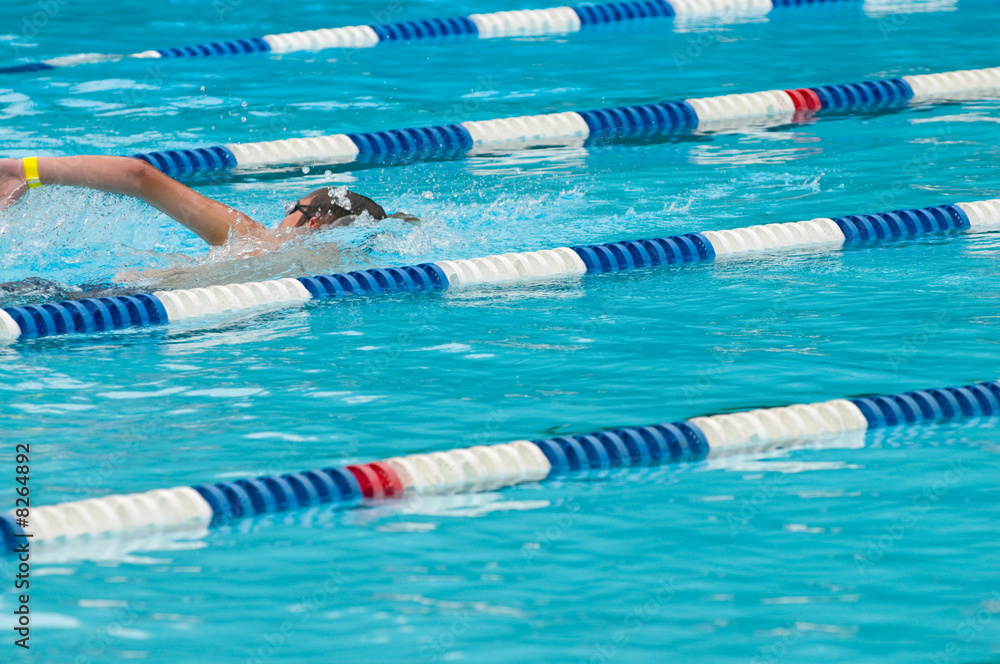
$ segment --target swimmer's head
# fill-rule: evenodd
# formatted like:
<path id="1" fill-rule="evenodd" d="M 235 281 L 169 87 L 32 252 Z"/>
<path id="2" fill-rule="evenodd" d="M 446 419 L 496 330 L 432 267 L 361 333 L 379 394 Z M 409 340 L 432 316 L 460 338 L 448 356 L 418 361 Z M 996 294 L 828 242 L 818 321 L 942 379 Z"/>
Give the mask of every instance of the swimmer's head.
<path id="1" fill-rule="evenodd" d="M 351 225 L 358 216 L 366 212 L 376 221 L 385 219 L 387 216 L 383 208 L 372 200 L 345 188 L 326 187 L 315 191 L 293 203 L 287 204 L 285 217 L 279 226 L 283 228 L 296 228 L 305 227 L 313 230 L 328 227 L 339 227 Z"/>

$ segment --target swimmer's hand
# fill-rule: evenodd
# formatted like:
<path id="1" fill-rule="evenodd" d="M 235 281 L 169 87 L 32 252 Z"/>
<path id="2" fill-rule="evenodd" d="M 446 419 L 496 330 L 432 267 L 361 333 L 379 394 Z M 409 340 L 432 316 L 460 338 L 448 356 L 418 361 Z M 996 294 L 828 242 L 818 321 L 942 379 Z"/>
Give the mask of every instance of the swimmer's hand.
<path id="1" fill-rule="evenodd" d="M 0 159 L 0 211 L 12 205 L 29 189 L 25 179 L 21 161 L 14 159 Z"/>

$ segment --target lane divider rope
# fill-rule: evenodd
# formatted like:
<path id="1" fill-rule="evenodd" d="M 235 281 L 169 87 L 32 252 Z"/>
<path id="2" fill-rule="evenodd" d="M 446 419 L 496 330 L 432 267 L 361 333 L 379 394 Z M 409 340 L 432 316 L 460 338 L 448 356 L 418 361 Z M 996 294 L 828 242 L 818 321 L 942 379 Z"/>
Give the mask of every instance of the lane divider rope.
<path id="1" fill-rule="evenodd" d="M 1000 228 L 1000 199 L 880 213 L 751 226 L 743 228 L 523 252 L 397 267 L 377 268 L 335 274 L 111 297 L 89 298 L 52 304 L 17 306 L 0 308 L 0 341 L 124 329 L 215 317 L 253 310 L 299 306 L 311 301 L 351 296 L 430 291 L 482 285 L 511 285 L 524 282 L 705 261 L 757 253 L 811 249 L 831 249 L 933 233 L 956 233 Z"/>
<path id="2" fill-rule="evenodd" d="M 626 428 L 395 457 L 380 461 L 123 495 L 116 495 L 31 508 L 28 531 L 35 545 L 57 545 L 82 538 L 140 536 L 228 524 L 234 520 L 326 504 L 350 506 L 367 501 L 396 500 L 408 495 L 430 495 L 484 491 L 580 473 L 696 461 L 709 457 L 764 451 L 832 437 L 861 437 L 873 429 L 941 420 L 1000 415 L 1000 380 L 955 387 L 829 401 L 691 418 L 678 422 Z M 0 550 L 12 552 L 26 535 L 11 512 L 0 514 Z"/>
<path id="3" fill-rule="evenodd" d="M 643 19 L 693 15 L 724 17 L 767 14 L 773 9 L 812 4 L 851 4 L 878 9 L 886 0 L 707 0 L 626 0 L 622 1 L 528 10 L 505 11 L 457 17 L 422 19 L 385 24 L 364 25 L 311 30 L 213 42 L 189 46 L 150 50 L 127 55 L 90 53 L 77 54 L 0 68 L 0 74 L 36 72 L 83 64 L 120 60 L 124 58 L 159 59 L 214 57 L 268 52 L 285 53 L 322 50 L 332 48 L 368 48 L 381 43 L 455 37 L 492 38 L 574 33 L 587 26 Z M 897 0 L 894 6 L 903 11 L 909 6 L 920 7 L 920 0 Z"/>
<path id="4" fill-rule="evenodd" d="M 221 145 L 133 154 L 173 177 L 220 171 L 282 165 L 362 163 L 399 158 L 452 158 L 499 150 L 510 151 L 540 146 L 583 145 L 593 141 L 712 131 L 750 126 L 775 126 L 805 122 L 817 114 L 846 114 L 904 107 L 914 103 L 1000 97 L 1000 67 L 933 74 L 908 75 L 896 78 L 700 98 L 581 111 L 506 118 L 370 132 Z"/>

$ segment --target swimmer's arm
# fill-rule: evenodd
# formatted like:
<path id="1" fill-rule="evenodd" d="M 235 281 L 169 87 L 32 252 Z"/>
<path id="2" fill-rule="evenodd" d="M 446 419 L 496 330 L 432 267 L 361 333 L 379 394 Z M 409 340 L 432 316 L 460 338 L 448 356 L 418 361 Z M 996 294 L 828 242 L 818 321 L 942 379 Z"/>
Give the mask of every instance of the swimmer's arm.
<path id="1" fill-rule="evenodd" d="M 271 233 L 265 226 L 234 209 L 201 195 L 166 175 L 144 161 L 132 158 L 105 156 L 76 156 L 70 157 L 38 158 L 39 177 L 42 183 L 86 187 L 139 198 L 182 224 L 211 245 L 219 246 L 225 244 L 231 233 L 240 237 L 270 238 Z M 20 162 L 14 162 L 20 170 Z"/>

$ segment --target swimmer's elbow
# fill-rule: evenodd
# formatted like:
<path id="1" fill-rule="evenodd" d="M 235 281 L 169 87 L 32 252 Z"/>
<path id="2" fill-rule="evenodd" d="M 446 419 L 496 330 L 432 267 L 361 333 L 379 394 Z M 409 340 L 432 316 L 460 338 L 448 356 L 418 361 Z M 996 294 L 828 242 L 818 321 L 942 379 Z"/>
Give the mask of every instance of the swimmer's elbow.
<path id="1" fill-rule="evenodd" d="M 124 158 L 122 192 L 133 196 L 142 198 L 144 194 L 149 192 L 154 178 L 160 173 L 157 169 L 147 162 L 143 160 L 135 158 Z"/>

